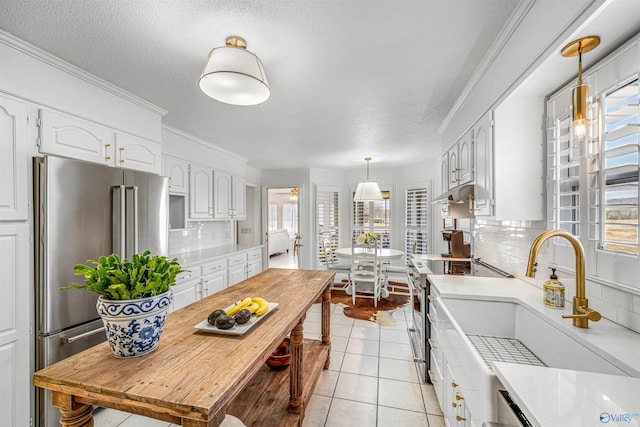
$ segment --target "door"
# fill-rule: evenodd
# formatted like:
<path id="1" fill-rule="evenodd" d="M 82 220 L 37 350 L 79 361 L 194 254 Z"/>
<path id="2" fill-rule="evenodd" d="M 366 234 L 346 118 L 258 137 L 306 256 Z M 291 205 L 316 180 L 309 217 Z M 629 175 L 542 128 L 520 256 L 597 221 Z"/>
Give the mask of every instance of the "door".
<path id="1" fill-rule="evenodd" d="M 299 192 L 299 187 L 277 187 L 266 189 L 266 216 L 267 223 L 266 242 L 265 246 L 267 251 L 268 268 L 278 268 L 297 269 L 299 265 L 299 251 L 302 244 L 301 240 L 299 222 L 300 215 Z"/>
<path id="2" fill-rule="evenodd" d="M 124 177 L 124 183 L 126 190 L 127 249 L 126 254 L 127 258 L 134 253 L 142 253 L 148 249 L 152 255 L 168 256 L 169 252 L 168 244 L 169 234 L 169 178 L 147 173 L 126 171 Z"/>

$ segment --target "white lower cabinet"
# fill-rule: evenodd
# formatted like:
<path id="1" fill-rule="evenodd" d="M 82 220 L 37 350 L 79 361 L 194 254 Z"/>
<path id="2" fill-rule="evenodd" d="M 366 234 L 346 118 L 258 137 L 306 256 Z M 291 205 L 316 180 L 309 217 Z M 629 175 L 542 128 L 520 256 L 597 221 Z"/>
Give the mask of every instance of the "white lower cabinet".
<path id="1" fill-rule="evenodd" d="M 201 299 L 222 290 L 227 287 L 227 259 L 218 259 L 218 260 L 202 265 L 201 294 Z"/>
<path id="2" fill-rule="evenodd" d="M 228 283 L 230 287 L 246 279 L 247 277 L 247 253 L 241 253 L 228 258 Z"/>
<path id="3" fill-rule="evenodd" d="M 173 295 L 172 312 L 186 306 L 200 299 L 200 285 L 201 279 L 199 273 L 199 268 L 197 268 L 198 274 L 190 274 L 176 278 L 176 284 L 173 288 Z"/>
<path id="4" fill-rule="evenodd" d="M 247 279 L 261 272 L 262 270 L 262 253 L 261 249 L 255 249 L 247 253 Z"/>

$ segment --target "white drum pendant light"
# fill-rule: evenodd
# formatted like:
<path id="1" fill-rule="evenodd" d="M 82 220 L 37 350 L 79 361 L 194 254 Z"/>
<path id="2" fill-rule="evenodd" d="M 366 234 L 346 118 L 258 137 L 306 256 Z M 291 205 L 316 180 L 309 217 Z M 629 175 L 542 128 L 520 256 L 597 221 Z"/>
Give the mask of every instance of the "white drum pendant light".
<path id="1" fill-rule="evenodd" d="M 266 101 L 270 96 L 270 88 L 268 84 L 262 63 L 256 55 L 246 50 L 246 41 L 239 36 L 229 36 L 226 40 L 226 46 L 212 49 L 198 85 L 204 93 L 215 100 L 232 105 L 246 106 L 260 104 Z"/>
<path id="2" fill-rule="evenodd" d="M 365 158 L 366 164 L 366 174 L 365 181 L 358 183 L 354 196 L 354 201 L 378 201 L 383 199 L 378 183 L 374 181 L 369 181 L 369 161 L 371 160 L 370 156 Z"/>

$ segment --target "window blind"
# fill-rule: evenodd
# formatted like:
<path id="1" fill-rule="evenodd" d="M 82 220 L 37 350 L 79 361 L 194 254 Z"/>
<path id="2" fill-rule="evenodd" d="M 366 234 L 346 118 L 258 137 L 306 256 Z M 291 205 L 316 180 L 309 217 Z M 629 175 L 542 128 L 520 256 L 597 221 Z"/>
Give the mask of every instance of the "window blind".
<path id="1" fill-rule="evenodd" d="M 428 215 L 430 203 L 428 192 L 426 188 L 416 188 L 414 189 L 407 189 L 405 193 L 406 218 L 405 223 L 405 252 L 408 254 L 412 253 L 415 244 L 415 253 L 424 254 L 428 254 Z"/>
<path id="2" fill-rule="evenodd" d="M 317 215 L 317 236 L 319 260 L 320 264 L 326 264 L 324 249 L 324 240 L 328 239 L 331 245 L 334 249 L 338 247 L 339 241 L 339 191 L 323 190 L 318 189 L 316 197 Z"/>

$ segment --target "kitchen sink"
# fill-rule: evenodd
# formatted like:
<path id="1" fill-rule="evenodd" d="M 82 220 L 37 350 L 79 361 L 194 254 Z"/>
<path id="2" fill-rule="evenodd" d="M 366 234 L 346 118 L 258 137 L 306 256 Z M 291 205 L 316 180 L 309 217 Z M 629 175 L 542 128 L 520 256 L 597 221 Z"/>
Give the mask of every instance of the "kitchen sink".
<path id="1" fill-rule="evenodd" d="M 604 358 L 574 339 L 542 314 L 523 304 L 509 301 L 497 301 L 440 297 L 435 307 L 436 317 L 434 326 L 437 330 L 438 342 L 446 358 L 447 364 L 462 392 L 475 420 L 496 421 L 496 392 L 501 386 L 492 369 L 492 361 L 499 361 L 618 375 L 628 375 Z"/>

